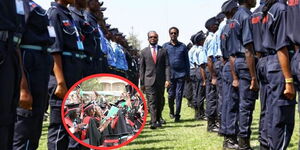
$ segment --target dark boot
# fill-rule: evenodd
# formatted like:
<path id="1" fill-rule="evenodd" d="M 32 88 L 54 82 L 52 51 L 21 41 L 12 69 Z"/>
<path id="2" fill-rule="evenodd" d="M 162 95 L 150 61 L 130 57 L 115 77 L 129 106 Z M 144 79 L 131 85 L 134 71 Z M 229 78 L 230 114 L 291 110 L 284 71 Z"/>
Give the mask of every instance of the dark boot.
<path id="1" fill-rule="evenodd" d="M 207 131 L 210 132 L 219 132 L 219 128 L 215 125 L 215 120 L 213 119 L 208 119 Z"/>
<path id="2" fill-rule="evenodd" d="M 237 140 L 236 136 L 225 136 L 224 139 L 223 146 L 223 150 L 232 149 L 238 149 L 238 147 L 239 149 Z"/>
<path id="3" fill-rule="evenodd" d="M 242 138 L 240 136 L 238 142 L 239 150 L 253 150 L 250 146 L 250 139 L 248 138 Z"/>

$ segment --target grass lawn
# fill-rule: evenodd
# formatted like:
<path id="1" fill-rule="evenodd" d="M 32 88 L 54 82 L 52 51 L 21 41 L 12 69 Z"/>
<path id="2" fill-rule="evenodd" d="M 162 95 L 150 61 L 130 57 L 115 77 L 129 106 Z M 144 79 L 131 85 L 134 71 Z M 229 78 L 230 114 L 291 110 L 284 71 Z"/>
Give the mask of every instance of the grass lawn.
<path id="1" fill-rule="evenodd" d="M 166 104 L 163 113 L 163 117 L 168 123 L 162 128 L 154 130 L 149 129 L 149 125 L 146 125 L 144 129 L 140 135 L 133 142 L 126 146 L 121 149 L 128 150 L 147 150 L 170 149 L 176 149 L 180 150 L 184 149 L 193 150 L 221 150 L 222 148 L 223 137 L 218 136 L 216 133 L 210 133 L 206 132 L 207 121 L 193 121 L 194 112 L 191 108 L 187 107 L 187 102 L 184 98 L 182 105 L 181 117 L 182 121 L 178 123 L 174 123 L 174 121 L 170 119 L 168 115 L 169 111 L 168 104 Z M 252 128 L 251 145 L 255 150 L 259 150 L 258 134 L 258 130 L 259 114 L 260 110 L 259 101 L 257 101 L 256 106 Z M 296 122 L 293 136 L 289 146 L 288 150 L 298 150 L 299 132 L 299 115 L 300 114 L 296 113 Z M 48 123 L 44 123 L 43 135 L 40 141 L 40 145 L 39 150 L 47 150 L 47 131 Z M 148 114 L 148 120 L 150 119 Z"/>

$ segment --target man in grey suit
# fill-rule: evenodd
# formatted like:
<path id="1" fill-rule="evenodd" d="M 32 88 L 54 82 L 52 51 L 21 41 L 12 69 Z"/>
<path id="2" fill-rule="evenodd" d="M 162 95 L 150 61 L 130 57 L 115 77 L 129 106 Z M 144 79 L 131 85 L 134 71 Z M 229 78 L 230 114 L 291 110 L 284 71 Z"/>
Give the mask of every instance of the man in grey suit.
<path id="1" fill-rule="evenodd" d="M 160 120 L 163 108 L 164 98 L 164 93 L 165 87 L 170 87 L 170 74 L 168 56 L 167 51 L 157 44 L 158 42 L 158 34 L 154 31 L 149 31 L 148 36 L 149 46 L 141 51 L 140 60 L 140 87 L 142 91 L 146 93 L 148 104 L 149 111 L 151 114 L 151 124 L 150 129 L 155 129 L 162 126 Z"/>

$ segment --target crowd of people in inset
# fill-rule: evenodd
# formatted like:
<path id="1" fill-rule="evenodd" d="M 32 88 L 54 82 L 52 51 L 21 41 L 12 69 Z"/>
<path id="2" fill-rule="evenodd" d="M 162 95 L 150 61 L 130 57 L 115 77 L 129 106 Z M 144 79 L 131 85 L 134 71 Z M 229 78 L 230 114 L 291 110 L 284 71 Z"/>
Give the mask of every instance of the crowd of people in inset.
<path id="1" fill-rule="evenodd" d="M 144 105 L 142 100 L 135 90 L 127 93 L 123 93 L 119 96 L 115 96 L 111 93 L 106 93 L 106 96 L 101 95 L 96 91 L 83 91 L 79 88 L 73 91 L 68 97 L 64 106 L 64 119 L 67 126 L 70 132 L 76 137 L 81 140 L 85 143 L 90 145 L 102 147 L 106 147 L 115 146 L 127 141 L 137 133 L 141 127 L 144 121 Z M 82 149 L 86 148 L 78 143 L 73 143 Z M 129 86 L 126 87 L 130 88 Z"/>
<path id="2" fill-rule="evenodd" d="M 0 79 L 2 84 L 8 88 L 0 91 L 1 111 L 2 111 L 0 129 L 1 134 L 0 145 L 1 149 L 37 149 L 39 145 L 39 141 L 41 136 L 43 119 L 45 111 L 50 104 L 50 121 L 47 146 L 49 150 L 54 149 L 77 149 L 71 145 L 75 142 L 68 135 L 62 124 L 60 113 L 60 109 L 62 101 L 69 88 L 78 81 L 87 76 L 99 73 L 110 73 L 122 76 L 130 80 L 137 85 L 138 81 L 137 52 L 128 42 L 125 35 L 116 28 L 111 27 L 102 13 L 107 9 L 103 5 L 103 1 L 93 0 L 53 0 L 49 10 L 45 10 L 32 0 L 1 0 L 0 6 Z"/>
<path id="3" fill-rule="evenodd" d="M 228 149 L 250 150 L 251 128 L 256 99 L 260 98 L 259 141 L 261 150 L 272 150 L 287 149 L 294 131 L 295 119 L 296 91 L 299 91 L 300 61 L 299 45 L 300 41 L 299 30 L 297 26 L 300 22 L 299 16 L 300 12 L 300 5 L 298 0 L 261 0 L 258 8 L 253 13 L 250 9 L 256 6 L 256 0 L 227 0 L 222 5 L 221 12 L 206 21 L 205 26 L 207 33 L 200 31 L 191 37 L 191 42 L 187 46 L 178 41 L 179 29 L 175 27 L 169 28 L 170 41 L 161 46 L 157 45 L 159 36 L 154 30 L 147 33 L 149 46 L 142 50 L 140 56 L 140 88 L 146 95 L 151 116 L 150 129 L 156 129 L 162 126 L 165 122 L 162 116 L 164 104 L 164 88 L 167 88 L 170 116 L 176 122 L 180 122 L 180 111 L 183 96 L 188 99 L 188 106 L 195 108 L 195 120 L 207 120 L 207 132 L 215 132 L 224 137 L 223 148 Z M 173 108 L 176 99 L 176 110 Z"/>

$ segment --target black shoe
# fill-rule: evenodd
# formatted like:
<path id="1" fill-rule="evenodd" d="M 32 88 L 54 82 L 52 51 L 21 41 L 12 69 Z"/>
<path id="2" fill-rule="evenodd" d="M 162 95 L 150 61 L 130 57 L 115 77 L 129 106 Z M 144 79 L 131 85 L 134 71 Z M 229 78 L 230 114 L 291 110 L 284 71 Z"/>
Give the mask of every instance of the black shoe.
<path id="1" fill-rule="evenodd" d="M 175 118 L 174 114 L 169 114 L 170 118 L 173 119 Z"/>
<path id="2" fill-rule="evenodd" d="M 223 150 L 232 149 L 238 149 L 239 148 L 238 143 L 235 136 L 226 136 L 224 137 Z"/>
<path id="3" fill-rule="evenodd" d="M 153 124 L 150 125 L 150 129 L 156 129 L 157 128 L 156 124 L 151 123 Z"/>
<path id="4" fill-rule="evenodd" d="M 175 121 L 176 122 L 180 122 L 180 118 L 175 118 L 174 122 Z"/>
<path id="5" fill-rule="evenodd" d="M 238 142 L 239 150 L 253 150 L 250 145 L 250 139 L 248 138 L 239 138 Z"/>
<path id="6" fill-rule="evenodd" d="M 162 118 L 160 118 L 160 124 L 166 124 L 166 121 Z"/>
<path id="7" fill-rule="evenodd" d="M 161 128 L 162 126 L 162 124 L 158 121 L 155 126 Z"/>
<path id="8" fill-rule="evenodd" d="M 214 132 L 218 133 L 219 132 L 219 128 L 217 126 L 213 126 L 210 130 L 210 132 Z"/>

